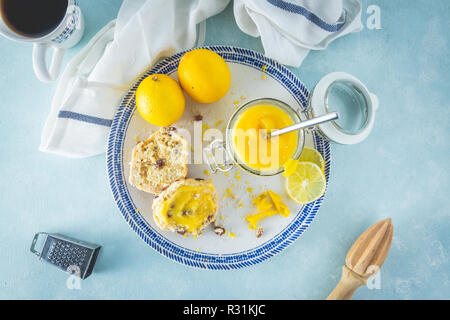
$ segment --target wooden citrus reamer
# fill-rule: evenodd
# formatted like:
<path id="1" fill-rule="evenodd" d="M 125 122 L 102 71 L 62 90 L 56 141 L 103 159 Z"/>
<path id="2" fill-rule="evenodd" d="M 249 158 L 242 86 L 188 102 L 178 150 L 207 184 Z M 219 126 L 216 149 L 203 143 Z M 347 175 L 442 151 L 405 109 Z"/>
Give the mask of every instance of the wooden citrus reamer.
<path id="1" fill-rule="evenodd" d="M 391 218 L 388 218 L 373 225 L 364 232 L 356 241 L 348 252 L 345 260 L 346 264 L 343 267 L 342 275 L 341 279 L 336 287 L 327 298 L 327 300 L 346 300 L 350 299 L 358 287 L 366 284 L 368 278 L 376 273 L 380 269 L 384 262 L 388 253 L 392 241 L 393 229 Z"/>

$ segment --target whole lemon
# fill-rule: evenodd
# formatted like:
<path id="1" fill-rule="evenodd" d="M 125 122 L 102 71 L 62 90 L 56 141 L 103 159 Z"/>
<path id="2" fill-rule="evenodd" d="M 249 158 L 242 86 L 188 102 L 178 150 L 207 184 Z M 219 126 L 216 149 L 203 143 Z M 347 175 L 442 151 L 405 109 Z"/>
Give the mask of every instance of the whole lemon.
<path id="1" fill-rule="evenodd" d="M 168 75 L 162 74 L 153 74 L 144 79 L 139 85 L 136 92 L 136 105 L 139 112 L 144 119 L 153 125 L 162 126 L 168 126 L 178 121 L 184 112 L 185 104 L 185 98 L 182 90 L 178 83 Z"/>
<path id="2" fill-rule="evenodd" d="M 212 103 L 217 101 L 225 95 L 229 89 L 231 82 L 231 76 L 229 68 L 227 64 L 221 56 L 211 50 L 205 49 L 195 49 L 184 54 L 180 61 L 178 68 L 178 78 L 182 87 L 191 98 L 196 101 L 202 103 Z"/>

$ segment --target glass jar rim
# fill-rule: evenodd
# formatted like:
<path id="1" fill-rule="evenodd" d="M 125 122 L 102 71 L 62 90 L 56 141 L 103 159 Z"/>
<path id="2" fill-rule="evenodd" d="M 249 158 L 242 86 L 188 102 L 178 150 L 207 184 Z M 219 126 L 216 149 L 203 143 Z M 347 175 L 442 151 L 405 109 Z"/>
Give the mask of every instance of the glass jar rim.
<path id="1" fill-rule="evenodd" d="M 377 96 L 369 91 L 367 88 L 359 79 L 352 75 L 344 72 L 332 72 L 323 77 L 314 87 L 309 96 L 308 101 L 308 109 L 309 117 L 314 117 L 332 111 L 339 111 L 332 108 L 331 110 L 327 105 L 327 100 L 332 89 L 337 84 L 342 84 L 344 81 L 344 86 L 352 85 L 351 91 L 356 91 L 355 88 L 358 88 L 357 93 L 361 99 L 364 99 L 365 103 L 362 109 L 363 115 L 362 123 L 360 128 L 347 131 L 342 127 L 335 125 L 338 123 L 330 122 L 321 124 L 315 127 L 320 135 L 329 141 L 346 145 L 361 143 L 370 133 L 373 128 L 375 119 L 376 112 L 379 107 L 379 101 Z M 345 116 L 345 114 L 340 116 Z"/>
<path id="2" fill-rule="evenodd" d="M 328 87 L 325 92 L 324 102 L 326 111 L 331 113 L 332 109 L 329 105 L 329 98 L 333 90 L 341 86 L 345 87 L 349 89 L 360 97 L 364 100 L 364 104 L 361 106 L 365 109 L 360 112 L 363 114 L 363 121 L 359 124 L 359 128 L 356 130 L 348 130 L 342 127 L 334 121 L 331 122 L 338 130 L 345 134 L 352 135 L 357 135 L 361 133 L 368 125 L 369 121 L 368 112 L 368 100 L 370 100 L 370 97 L 366 97 L 365 93 L 356 82 L 345 79 L 337 79 L 332 82 Z"/>

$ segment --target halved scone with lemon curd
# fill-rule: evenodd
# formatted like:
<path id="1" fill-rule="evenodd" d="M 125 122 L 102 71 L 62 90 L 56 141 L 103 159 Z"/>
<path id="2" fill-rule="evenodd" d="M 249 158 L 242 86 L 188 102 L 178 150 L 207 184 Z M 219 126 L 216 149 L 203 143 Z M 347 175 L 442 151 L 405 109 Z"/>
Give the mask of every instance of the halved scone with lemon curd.
<path id="1" fill-rule="evenodd" d="M 216 219 L 218 208 L 218 200 L 216 190 L 211 180 L 206 180 L 189 178 L 175 182 L 154 199 L 152 207 L 154 220 L 157 226 L 163 230 L 176 232 L 183 235 L 188 234 L 196 236 L 200 234 L 205 227 Z"/>
<path id="2" fill-rule="evenodd" d="M 157 194 L 176 181 L 185 178 L 188 172 L 188 143 L 182 136 L 178 135 L 176 127 L 163 127 L 155 132 L 146 140 L 140 142 L 133 148 L 132 157 L 130 164 L 130 172 L 129 181 L 132 185 L 141 190 L 147 192 Z"/>

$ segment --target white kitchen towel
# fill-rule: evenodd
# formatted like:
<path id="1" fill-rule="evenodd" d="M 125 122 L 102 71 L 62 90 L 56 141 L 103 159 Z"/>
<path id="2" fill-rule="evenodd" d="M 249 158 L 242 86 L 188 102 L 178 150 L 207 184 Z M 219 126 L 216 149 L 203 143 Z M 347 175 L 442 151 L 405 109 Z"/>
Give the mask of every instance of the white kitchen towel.
<path id="1" fill-rule="evenodd" d="M 297 67 L 301 65 L 310 50 L 324 50 L 331 41 L 352 32 L 362 31 L 361 16 L 361 5 L 360 0 L 234 0 L 234 13 L 237 24 L 242 31 L 254 37 L 260 36 L 266 56 L 273 58 L 281 63 Z"/>
<path id="2" fill-rule="evenodd" d="M 111 22 L 100 31 L 79 54 L 70 61 L 59 81 L 48 118 L 42 132 L 40 150 L 69 157 L 82 158 L 96 155 L 105 152 L 110 126 L 120 100 L 126 91 L 141 74 L 159 59 L 203 43 L 205 32 L 205 19 L 220 12 L 226 7 L 230 0 L 124 0 L 119 12 L 117 20 Z M 267 56 L 274 58 L 282 63 L 298 67 L 311 49 L 323 49 L 333 40 L 348 33 L 360 30 L 362 26 L 360 21 L 361 7 L 359 0 L 293 0 L 289 1 L 275 0 L 235 0 L 234 7 L 236 22 L 243 31 L 253 36 L 260 36 Z"/>
<path id="3" fill-rule="evenodd" d="M 70 61 L 59 81 L 48 118 L 42 132 L 40 150 L 46 152 L 74 158 L 82 158 L 104 153 L 111 123 L 121 98 L 134 81 L 147 69 L 159 59 L 202 44 L 204 38 L 205 26 L 204 22 L 207 18 L 220 12 L 227 6 L 230 0 L 124 0 L 116 21 L 112 21 L 99 32 L 78 55 Z"/>

